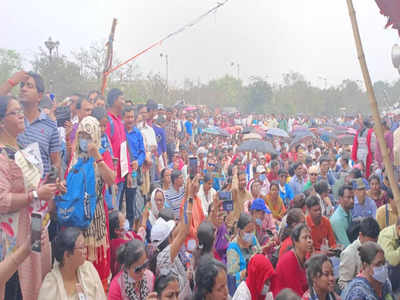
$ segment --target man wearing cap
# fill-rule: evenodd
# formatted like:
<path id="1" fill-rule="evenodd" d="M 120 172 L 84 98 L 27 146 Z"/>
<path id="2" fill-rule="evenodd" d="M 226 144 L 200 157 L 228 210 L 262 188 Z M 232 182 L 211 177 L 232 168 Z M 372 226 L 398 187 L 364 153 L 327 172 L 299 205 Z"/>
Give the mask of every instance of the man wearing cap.
<path id="1" fill-rule="evenodd" d="M 256 168 L 256 173 L 253 179 L 253 180 L 257 180 L 259 181 L 261 185 L 260 192 L 261 196 L 265 197 L 268 193 L 270 188 L 270 183 L 266 175 L 266 170 L 264 166 L 260 165 L 259 164 Z"/>
<path id="2" fill-rule="evenodd" d="M 352 211 L 352 218 L 355 219 L 368 217 L 372 217 L 375 218 L 376 216 L 376 211 L 377 209 L 375 201 L 366 195 L 366 186 L 362 179 L 363 178 L 359 178 L 355 180 L 355 190 L 354 207 Z"/>

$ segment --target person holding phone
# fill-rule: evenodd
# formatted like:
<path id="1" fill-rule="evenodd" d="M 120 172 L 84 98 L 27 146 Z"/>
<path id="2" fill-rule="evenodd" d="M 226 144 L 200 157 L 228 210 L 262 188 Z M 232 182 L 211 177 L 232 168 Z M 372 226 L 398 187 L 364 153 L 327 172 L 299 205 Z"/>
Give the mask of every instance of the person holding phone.
<path id="1" fill-rule="evenodd" d="M 56 184 L 42 184 L 35 190 L 30 191 L 25 189 L 24 177 L 21 170 L 15 161 L 15 155 L 20 149 L 17 140 L 17 135 L 24 131 L 24 115 L 20 104 L 14 97 L 2 96 L 0 98 L 0 221 L 1 225 L 0 236 L 0 261 L 6 259 L 17 247 L 21 247 L 31 233 L 31 222 L 30 213 L 33 203 L 37 203 L 36 199 L 48 201 L 49 207 L 53 206 L 51 202 L 56 191 Z M 50 244 L 48 238 L 47 230 L 44 238 L 45 242 L 40 253 L 30 254 L 13 275 L 7 282 L 5 290 L 5 299 L 12 299 L 11 296 L 20 295 L 25 299 L 36 299 L 38 294 L 41 282 L 46 273 L 50 270 L 51 266 Z M 0 295 L 0 300 L 3 296 L 4 295 Z"/>

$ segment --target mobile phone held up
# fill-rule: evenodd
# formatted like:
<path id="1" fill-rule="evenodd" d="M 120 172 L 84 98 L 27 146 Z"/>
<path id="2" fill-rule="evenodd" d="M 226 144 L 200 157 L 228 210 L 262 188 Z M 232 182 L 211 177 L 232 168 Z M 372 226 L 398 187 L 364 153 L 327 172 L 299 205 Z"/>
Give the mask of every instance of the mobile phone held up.
<path id="1" fill-rule="evenodd" d="M 197 157 L 191 156 L 193 157 L 189 157 L 189 175 L 191 180 L 193 180 L 197 173 L 198 169 L 198 161 Z"/>
<path id="2" fill-rule="evenodd" d="M 233 210 L 233 206 L 232 193 L 228 191 L 220 191 L 219 194 L 219 198 L 222 202 L 223 200 L 223 209 L 226 211 L 231 211 Z"/>
<path id="3" fill-rule="evenodd" d="M 70 107 L 66 106 L 59 106 L 61 107 L 57 107 L 55 111 L 55 115 L 57 122 L 57 127 L 64 127 L 65 123 L 66 122 L 71 120 L 71 114 Z"/>
<path id="4" fill-rule="evenodd" d="M 39 252 L 41 252 L 41 234 L 42 218 L 42 214 L 33 212 L 31 216 L 31 243 L 32 251 Z"/>

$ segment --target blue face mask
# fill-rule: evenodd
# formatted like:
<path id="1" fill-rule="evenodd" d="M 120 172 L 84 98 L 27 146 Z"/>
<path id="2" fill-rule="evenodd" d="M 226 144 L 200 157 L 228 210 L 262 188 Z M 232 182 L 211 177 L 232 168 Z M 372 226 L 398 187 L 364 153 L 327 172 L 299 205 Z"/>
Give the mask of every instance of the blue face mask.
<path id="1" fill-rule="evenodd" d="M 87 153 L 88 149 L 88 140 L 84 138 L 80 138 L 79 141 L 79 147 L 82 152 Z"/>
<path id="2" fill-rule="evenodd" d="M 266 175 L 264 174 L 262 174 L 259 176 L 259 180 L 264 181 L 266 180 Z"/>
<path id="3" fill-rule="evenodd" d="M 255 221 L 258 226 L 262 226 L 262 220 L 258 218 L 255 220 Z"/>
<path id="4" fill-rule="evenodd" d="M 253 239 L 253 233 L 244 233 L 243 236 L 243 240 L 248 243 L 251 243 Z"/>

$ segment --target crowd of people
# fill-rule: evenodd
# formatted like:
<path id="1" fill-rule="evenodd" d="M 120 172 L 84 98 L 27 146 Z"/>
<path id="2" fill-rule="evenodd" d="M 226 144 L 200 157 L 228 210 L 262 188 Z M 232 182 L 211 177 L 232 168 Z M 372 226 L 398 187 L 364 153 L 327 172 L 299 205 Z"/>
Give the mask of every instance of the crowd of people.
<path id="1" fill-rule="evenodd" d="M 0 299 L 122 300 L 188 299 L 203 300 L 224 299 L 247 300 L 276 299 L 335 300 L 394 300 L 400 293 L 400 218 L 370 118 L 361 116 L 320 117 L 230 113 L 202 106 L 192 106 L 180 101 L 169 108 L 151 99 L 140 105 L 125 99 L 122 90 L 112 88 L 104 96 L 96 90 L 86 94 L 74 93 L 65 99 L 46 93 L 42 77 L 36 73 L 19 71 L 0 86 Z M 385 138 L 391 160 L 398 175 L 400 161 L 400 117 L 388 114 L 384 119 Z"/>

